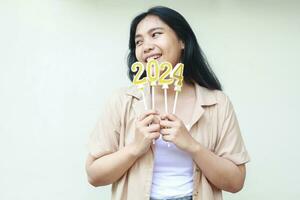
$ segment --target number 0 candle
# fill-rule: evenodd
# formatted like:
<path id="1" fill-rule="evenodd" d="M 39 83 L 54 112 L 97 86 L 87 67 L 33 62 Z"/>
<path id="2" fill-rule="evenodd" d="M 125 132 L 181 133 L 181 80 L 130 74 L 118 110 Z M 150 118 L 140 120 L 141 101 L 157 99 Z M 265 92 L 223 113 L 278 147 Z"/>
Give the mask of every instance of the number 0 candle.
<path id="1" fill-rule="evenodd" d="M 151 92 L 152 100 L 152 109 L 155 109 L 155 101 L 154 86 L 156 85 L 159 78 L 159 66 L 157 60 L 153 59 L 148 62 L 146 67 L 147 75 L 149 81 L 151 86 L 152 94 Z"/>

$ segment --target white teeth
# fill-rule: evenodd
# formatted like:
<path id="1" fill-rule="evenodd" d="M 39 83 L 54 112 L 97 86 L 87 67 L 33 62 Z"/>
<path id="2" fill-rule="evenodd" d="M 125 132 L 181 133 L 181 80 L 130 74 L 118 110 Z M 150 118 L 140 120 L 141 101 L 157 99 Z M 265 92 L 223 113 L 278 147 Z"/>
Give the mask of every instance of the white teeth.
<path id="1" fill-rule="evenodd" d="M 156 59 L 160 57 L 160 55 L 157 55 L 149 57 L 145 60 L 148 62 L 153 59 Z"/>

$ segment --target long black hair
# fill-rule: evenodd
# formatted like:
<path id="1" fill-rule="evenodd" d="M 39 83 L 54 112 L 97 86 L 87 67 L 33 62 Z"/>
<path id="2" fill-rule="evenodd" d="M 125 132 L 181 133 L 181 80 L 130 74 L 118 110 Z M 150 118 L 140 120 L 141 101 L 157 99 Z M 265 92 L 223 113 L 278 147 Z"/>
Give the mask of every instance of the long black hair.
<path id="1" fill-rule="evenodd" d="M 200 85 L 207 88 L 212 90 L 216 89 L 218 90 L 222 90 L 221 84 L 209 65 L 198 43 L 195 35 L 193 31 L 188 23 L 182 15 L 176 11 L 169 8 L 160 6 L 156 6 L 151 8 L 146 12 L 141 13 L 132 20 L 130 28 L 129 50 L 130 50 L 127 58 L 128 70 L 128 75 L 130 80 L 132 81 L 135 74 L 131 70 L 131 65 L 138 60 L 137 59 L 135 53 L 136 44 L 135 43 L 135 35 L 137 26 L 146 16 L 150 15 L 154 15 L 158 17 L 172 29 L 176 34 L 179 39 L 184 43 L 185 47 L 182 53 L 181 61 L 184 65 L 184 80 L 190 83 L 194 81 Z"/>

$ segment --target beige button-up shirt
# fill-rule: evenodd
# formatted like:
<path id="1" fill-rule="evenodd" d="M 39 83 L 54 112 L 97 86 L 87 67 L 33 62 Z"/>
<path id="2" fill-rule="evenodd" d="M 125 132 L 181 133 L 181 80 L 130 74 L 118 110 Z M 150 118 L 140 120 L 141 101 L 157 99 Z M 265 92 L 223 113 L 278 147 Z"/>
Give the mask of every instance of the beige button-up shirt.
<path id="1" fill-rule="evenodd" d="M 222 91 L 216 90 L 209 90 L 196 84 L 196 101 L 193 115 L 189 130 L 191 135 L 195 139 L 205 147 L 219 156 L 232 161 L 237 165 L 245 163 L 249 161 L 249 156 L 244 145 L 237 119 L 232 105 L 228 97 Z M 91 135 L 88 143 L 88 147 L 90 154 L 97 158 L 112 152 L 116 152 L 133 141 L 135 130 L 135 120 L 144 110 L 144 106 L 141 93 L 135 86 L 123 88 L 114 93 L 105 107 L 101 117 Z M 119 180 L 112 184 L 112 200 L 149 200 L 151 189 L 154 158 L 154 151 L 155 145 L 152 145 L 149 151 L 138 159 L 132 166 Z M 210 184 L 207 179 L 196 164 L 194 162 L 194 179 L 193 200 L 222 200 L 222 191 Z M 149 108 L 150 93 L 148 85 L 145 90 Z"/>

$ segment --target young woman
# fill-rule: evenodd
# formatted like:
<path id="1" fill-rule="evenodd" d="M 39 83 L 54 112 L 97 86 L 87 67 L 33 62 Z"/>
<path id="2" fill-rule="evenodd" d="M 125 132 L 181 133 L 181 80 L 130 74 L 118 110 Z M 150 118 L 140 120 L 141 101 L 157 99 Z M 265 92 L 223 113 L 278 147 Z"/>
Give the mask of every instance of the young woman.
<path id="1" fill-rule="evenodd" d="M 208 65 L 191 28 L 182 15 L 172 9 L 164 7 L 154 7 L 132 19 L 130 31 L 128 65 L 129 76 L 132 81 L 134 75 L 129 68 L 136 61 L 142 62 L 145 66 L 150 59 L 155 59 L 160 63 L 167 60 L 174 66 L 179 62 L 184 63 L 184 81 L 182 90 L 178 97 L 176 114 L 165 113 L 164 94 L 161 87 L 155 87 L 155 100 L 156 110 L 145 110 L 141 93 L 135 86 L 118 90 L 111 98 L 89 141 L 89 153 L 86 164 L 86 169 L 89 182 L 95 186 L 100 186 L 112 184 L 112 199 L 119 200 L 179 199 L 184 200 L 222 200 L 222 191 L 237 192 L 242 189 L 246 175 L 245 163 L 249 161 L 249 157 L 244 145 L 235 113 L 232 105 L 229 99 L 222 91 L 220 83 Z M 168 92 L 168 107 L 172 108 L 174 101 L 174 87 L 169 87 Z M 151 100 L 151 91 L 148 84 L 145 89 L 146 100 Z M 152 106 L 150 101 L 148 107 Z"/>

